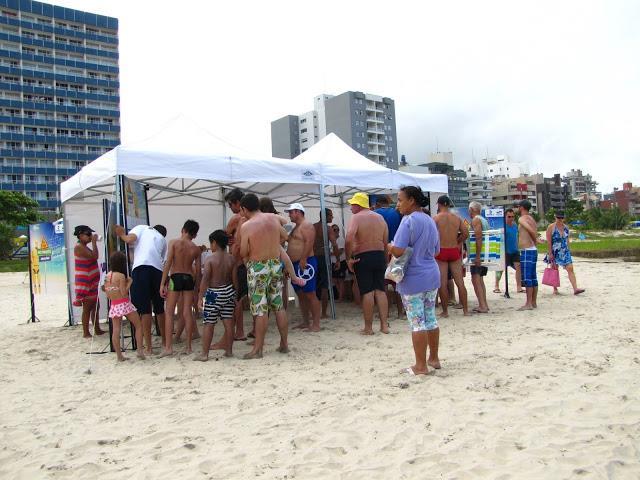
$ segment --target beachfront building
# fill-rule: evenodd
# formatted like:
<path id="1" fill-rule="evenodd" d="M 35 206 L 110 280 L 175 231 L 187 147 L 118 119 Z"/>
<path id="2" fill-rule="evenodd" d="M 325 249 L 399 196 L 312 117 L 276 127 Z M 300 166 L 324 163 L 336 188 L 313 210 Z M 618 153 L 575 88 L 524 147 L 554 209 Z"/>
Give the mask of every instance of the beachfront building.
<path id="1" fill-rule="evenodd" d="M 553 177 L 544 177 L 542 183 L 536 184 L 536 196 L 538 208 L 538 212 L 542 217 L 552 208 L 554 211 L 565 210 L 568 198 L 567 187 L 563 184 L 562 179 L 560 174 L 554 174 Z"/>
<path id="2" fill-rule="evenodd" d="M 470 176 L 466 170 L 465 171 L 467 184 L 468 200 L 469 202 L 476 201 L 480 203 L 484 206 L 492 205 L 493 195 L 493 187 L 491 179 L 473 175 Z"/>
<path id="3" fill-rule="evenodd" d="M 475 160 L 465 166 L 465 171 L 468 177 L 476 177 L 492 179 L 495 178 L 518 178 L 529 173 L 529 169 L 526 164 L 511 161 L 507 155 L 498 155 L 494 157 L 486 157 L 479 160 Z"/>
<path id="4" fill-rule="evenodd" d="M 424 164 L 416 165 L 400 164 L 399 169 L 410 173 L 439 174 L 447 175 L 449 191 L 447 193 L 453 203 L 457 207 L 466 207 L 469 202 L 468 186 L 466 174 L 464 170 L 454 168 L 452 152 L 438 152 L 429 154 L 429 162 Z"/>
<path id="5" fill-rule="evenodd" d="M 540 213 L 536 186 L 544 183 L 543 174 L 527 175 L 515 178 L 497 178 L 493 180 L 492 199 L 492 205 L 506 207 L 504 208 L 513 207 L 516 202 L 526 199 L 530 201 L 532 205 L 532 210 Z"/>
<path id="6" fill-rule="evenodd" d="M 27 0 L 0 0 L 0 188 L 22 192 L 38 202 L 43 212 L 53 212 L 59 209 L 59 184 L 77 172 L 80 168 L 120 143 L 118 44 L 118 19 Z"/>
<path id="7" fill-rule="evenodd" d="M 614 188 L 614 191 L 610 194 L 606 195 L 600 206 L 605 209 L 609 209 L 614 207 L 618 207 L 622 211 L 627 213 L 633 217 L 640 217 L 640 187 L 636 186 L 633 186 L 632 182 L 627 182 L 622 184 L 622 189 Z"/>
<path id="8" fill-rule="evenodd" d="M 287 115 L 271 122 L 272 156 L 282 158 L 293 158 L 306 150 L 330 133 L 334 133 L 359 153 L 373 161 L 389 168 L 398 169 L 398 157 L 394 99 L 356 91 L 349 91 L 338 95 L 323 94 L 314 97 L 314 110 L 298 115 Z"/>
<path id="9" fill-rule="evenodd" d="M 587 174 L 583 174 L 582 170 L 578 169 L 573 169 L 562 178 L 562 182 L 566 187 L 569 198 L 575 200 L 580 201 L 586 209 L 597 207 L 602 199 L 602 194 L 596 190 L 598 183 L 593 180 L 591 175 Z"/>

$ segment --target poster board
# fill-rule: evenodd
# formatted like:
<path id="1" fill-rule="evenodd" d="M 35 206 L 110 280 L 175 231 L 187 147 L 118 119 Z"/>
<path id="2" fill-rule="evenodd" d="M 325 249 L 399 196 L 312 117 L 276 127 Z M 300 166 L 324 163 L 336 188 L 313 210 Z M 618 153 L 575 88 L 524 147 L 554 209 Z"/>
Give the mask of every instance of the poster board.
<path id="1" fill-rule="evenodd" d="M 123 194 L 124 220 L 124 225 L 127 232 L 136 226 L 141 225 L 149 225 L 149 217 L 146 193 L 147 187 L 144 183 L 138 182 L 122 176 L 122 183 L 121 190 Z"/>
<path id="2" fill-rule="evenodd" d="M 42 222 L 29 225 L 28 232 L 29 270 L 32 304 L 31 321 L 38 319 L 59 318 L 70 319 L 70 305 L 68 293 L 67 274 L 67 266 L 64 227 L 62 219 L 55 222 Z"/>
<path id="3" fill-rule="evenodd" d="M 482 216 L 486 218 L 491 228 L 483 233 L 483 248 L 481 254 L 481 264 L 491 270 L 497 271 L 504 270 L 505 243 L 504 242 L 504 211 L 502 207 L 497 208 L 486 208 L 481 212 Z M 469 229 L 469 236 L 466 243 L 466 250 L 468 253 L 465 263 L 473 263 L 475 260 L 475 235 L 471 227 L 471 218 L 468 209 L 464 208 L 452 208 L 451 212 L 459 216 L 463 221 L 464 226 Z"/>

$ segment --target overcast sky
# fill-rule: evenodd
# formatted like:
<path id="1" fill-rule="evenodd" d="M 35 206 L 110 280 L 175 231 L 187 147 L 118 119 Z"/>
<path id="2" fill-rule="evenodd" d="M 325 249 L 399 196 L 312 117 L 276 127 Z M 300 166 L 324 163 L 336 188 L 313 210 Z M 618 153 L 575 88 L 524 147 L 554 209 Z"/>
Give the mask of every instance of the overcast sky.
<path id="1" fill-rule="evenodd" d="M 432 150 L 453 151 L 455 165 L 462 166 L 474 156 L 505 154 L 547 175 L 580 168 L 594 175 L 604 193 L 626 181 L 640 182 L 640 1 L 468 1 L 408 2 L 331 0 L 322 2 L 276 1 L 231 1 L 56 0 L 56 4 L 119 18 L 122 143 L 147 137 L 170 118 L 182 112 L 218 136 L 248 151 L 270 153 L 270 121 L 285 115 L 302 113 L 313 109 L 313 96 L 322 93 L 337 94 L 354 89 L 395 99 L 398 147 L 411 163 L 423 163 Z"/>

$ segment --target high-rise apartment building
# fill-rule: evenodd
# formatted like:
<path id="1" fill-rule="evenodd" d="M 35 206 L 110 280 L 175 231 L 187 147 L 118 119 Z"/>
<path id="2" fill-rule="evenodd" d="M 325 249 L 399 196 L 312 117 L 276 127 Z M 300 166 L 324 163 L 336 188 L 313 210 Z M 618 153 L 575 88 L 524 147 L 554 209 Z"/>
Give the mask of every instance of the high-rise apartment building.
<path id="1" fill-rule="evenodd" d="M 314 98 L 314 110 L 300 115 L 289 115 L 271 122 L 272 156 L 282 158 L 293 158 L 303 152 L 330 133 L 334 133 L 359 153 L 373 161 L 390 168 L 398 169 L 398 158 L 394 100 L 389 98 L 360 92 L 349 91 L 336 96 L 324 94 Z"/>
<path id="2" fill-rule="evenodd" d="M 464 167 L 468 177 L 482 177 L 491 179 L 494 178 L 517 178 L 521 176 L 529 174 L 529 167 L 525 164 L 511 161 L 507 155 L 496 155 L 498 156 L 484 158 L 471 162 Z"/>
<path id="3" fill-rule="evenodd" d="M 59 184 L 74 174 L 83 166 L 120 143 L 118 43 L 118 19 L 27 0 L 0 0 L 0 188 L 22 192 L 38 201 L 43 211 L 55 211 L 59 206 Z"/>

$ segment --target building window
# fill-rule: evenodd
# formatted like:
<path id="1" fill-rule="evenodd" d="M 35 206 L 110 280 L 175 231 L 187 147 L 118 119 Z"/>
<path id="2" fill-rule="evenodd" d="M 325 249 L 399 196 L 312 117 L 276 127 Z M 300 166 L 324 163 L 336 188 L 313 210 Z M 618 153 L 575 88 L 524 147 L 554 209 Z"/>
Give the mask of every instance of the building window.
<path id="1" fill-rule="evenodd" d="M 307 132 L 307 128 L 305 128 L 301 130 L 300 133 L 303 134 L 301 133 L 305 133 Z"/>

